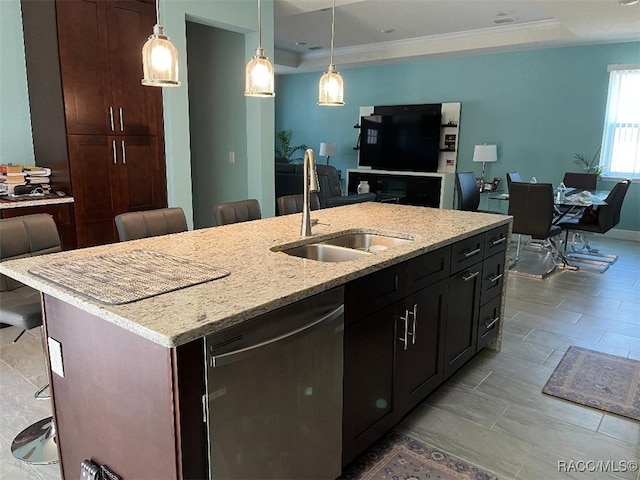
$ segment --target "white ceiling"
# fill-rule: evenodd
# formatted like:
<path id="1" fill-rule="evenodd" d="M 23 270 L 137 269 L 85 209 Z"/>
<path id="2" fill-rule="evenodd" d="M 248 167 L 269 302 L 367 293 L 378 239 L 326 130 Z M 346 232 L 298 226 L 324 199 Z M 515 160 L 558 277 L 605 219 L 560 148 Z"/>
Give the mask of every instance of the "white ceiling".
<path id="1" fill-rule="evenodd" d="M 387 63 L 406 59 L 534 48 L 640 40 L 640 4 L 621 6 L 618 0 L 336 0 L 334 63 L 339 67 Z M 275 65 L 278 73 L 326 70 L 329 61 L 332 0 L 274 0 L 275 26 Z"/>

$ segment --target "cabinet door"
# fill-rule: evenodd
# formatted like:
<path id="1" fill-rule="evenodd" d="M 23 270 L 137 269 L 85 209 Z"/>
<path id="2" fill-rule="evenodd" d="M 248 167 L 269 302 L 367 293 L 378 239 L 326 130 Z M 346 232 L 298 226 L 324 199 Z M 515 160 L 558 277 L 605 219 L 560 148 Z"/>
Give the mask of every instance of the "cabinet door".
<path id="1" fill-rule="evenodd" d="M 501 312 L 501 304 L 502 296 L 500 295 L 491 300 L 480 308 L 477 339 L 477 351 L 480 351 L 481 349 L 490 345 L 492 340 L 497 337 Z"/>
<path id="2" fill-rule="evenodd" d="M 60 62 L 67 134 L 108 134 L 110 130 L 110 117 L 109 108 L 112 103 L 109 73 L 109 58 L 105 0 L 66 0 L 56 2 L 56 9 Z"/>
<path id="3" fill-rule="evenodd" d="M 120 210 L 120 198 L 119 194 L 117 145 L 114 137 L 90 135 L 73 135 L 68 137 L 69 158 L 73 193 L 75 200 L 76 228 L 78 248 L 112 242 L 116 241 L 114 217 Z"/>
<path id="4" fill-rule="evenodd" d="M 397 408 L 403 413 L 408 411 L 420 402 L 442 382 L 444 369 L 444 333 L 447 316 L 448 286 L 448 280 L 445 279 L 406 298 L 404 315 L 399 319 L 397 326 L 396 355 L 396 381 L 395 391 Z"/>
<path id="5" fill-rule="evenodd" d="M 476 352 L 477 327 L 481 280 L 482 263 L 477 263 L 449 278 L 449 309 L 446 329 L 444 379 L 446 379 L 468 361 Z"/>
<path id="6" fill-rule="evenodd" d="M 164 164 L 158 161 L 159 138 L 146 136 L 117 136 L 112 138 L 116 145 L 116 150 L 118 162 L 118 171 L 120 194 L 120 212 L 148 210 L 166 206 L 166 180 Z"/>
<path id="7" fill-rule="evenodd" d="M 394 350 L 396 341 L 395 324 L 400 312 L 401 304 L 397 302 L 374 313 L 347 324 L 345 318 L 344 347 L 344 405 L 343 428 L 343 466 L 350 462 L 390 428 L 397 420 L 393 414 L 393 376 Z"/>
<path id="8" fill-rule="evenodd" d="M 162 133 L 158 126 L 161 121 L 162 95 L 160 88 L 146 87 L 140 83 L 143 77 L 142 58 L 142 47 L 151 33 L 155 22 L 155 9 L 153 3 L 120 0 L 107 2 L 108 30 L 111 80 L 113 95 L 114 129 L 116 134 L 139 135 L 158 135 Z"/>

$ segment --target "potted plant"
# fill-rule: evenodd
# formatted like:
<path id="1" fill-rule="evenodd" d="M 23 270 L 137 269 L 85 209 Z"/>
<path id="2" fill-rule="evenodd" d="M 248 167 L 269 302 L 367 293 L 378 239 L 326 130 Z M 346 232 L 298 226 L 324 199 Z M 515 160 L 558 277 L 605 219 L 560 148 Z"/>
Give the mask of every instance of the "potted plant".
<path id="1" fill-rule="evenodd" d="M 309 147 L 304 144 L 296 145 L 292 145 L 293 130 L 282 130 L 277 132 L 276 133 L 275 156 L 277 162 L 287 163 L 291 163 L 302 159 L 302 157 L 293 157 L 296 152 L 300 151 L 304 152 Z"/>
<path id="2" fill-rule="evenodd" d="M 587 159 L 584 155 L 580 153 L 576 153 L 574 156 L 574 164 L 579 166 L 587 173 L 594 173 L 600 176 L 604 171 L 604 166 L 600 166 L 598 158 L 600 153 L 600 147 L 591 160 Z"/>

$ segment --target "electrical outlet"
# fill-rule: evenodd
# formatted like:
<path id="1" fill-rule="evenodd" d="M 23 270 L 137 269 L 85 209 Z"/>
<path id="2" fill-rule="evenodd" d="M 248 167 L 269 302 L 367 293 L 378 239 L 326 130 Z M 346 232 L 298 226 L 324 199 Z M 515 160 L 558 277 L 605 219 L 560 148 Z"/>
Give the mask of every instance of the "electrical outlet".
<path id="1" fill-rule="evenodd" d="M 228 159 L 229 163 L 235 163 L 235 151 L 229 151 Z"/>
<path id="2" fill-rule="evenodd" d="M 62 355 L 62 348 L 60 343 L 54 339 L 48 336 L 49 357 L 51 369 L 53 373 L 55 373 L 64 379 L 64 371 Z"/>

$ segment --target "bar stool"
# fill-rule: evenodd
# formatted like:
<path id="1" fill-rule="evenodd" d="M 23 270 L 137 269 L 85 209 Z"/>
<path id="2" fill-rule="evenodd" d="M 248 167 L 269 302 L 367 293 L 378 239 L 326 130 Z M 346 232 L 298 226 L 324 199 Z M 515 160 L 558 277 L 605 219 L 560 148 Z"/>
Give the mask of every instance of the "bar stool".
<path id="1" fill-rule="evenodd" d="M 0 261 L 57 252 L 61 251 L 61 243 L 56 224 L 50 214 L 36 214 L 0 220 Z M 42 310 L 39 292 L 9 277 L 0 274 L 0 322 L 12 325 L 22 329 L 21 333 L 14 339 L 13 343 L 17 342 L 25 331 L 38 326 L 42 327 Z M 11 451 L 15 458 L 31 464 L 50 464 L 59 462 L 53 417 L 49 416 L 31 425 L 18 434 L 12 442 Z M 36 399 L 46 399 L 51 397 L 41 394 L 49 385 L 45 385 L 33 394 Z M 46 351 L 43 337 L 43 352 Z"/>

